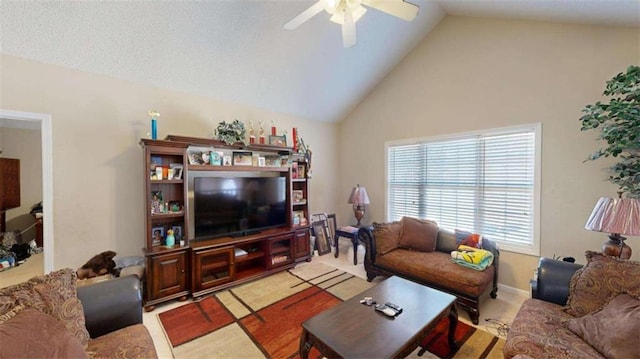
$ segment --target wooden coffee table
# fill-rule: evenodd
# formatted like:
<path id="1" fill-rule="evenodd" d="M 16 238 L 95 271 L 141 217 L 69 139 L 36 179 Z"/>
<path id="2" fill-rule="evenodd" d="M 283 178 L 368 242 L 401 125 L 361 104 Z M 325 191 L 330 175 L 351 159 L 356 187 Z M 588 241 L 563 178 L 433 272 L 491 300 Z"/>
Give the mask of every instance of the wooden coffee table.
<path id="1" fill-rule="evenodd" d="M 347 358 L 387 358 L 406 357 L 418 347 L 422 339 L 446 316 L 450 317 L 448 340 L 453 351 L 456 347 L 454 333 L 459 318 L 455 306 L 455 296 L 397 277 L 390 277 L 374 287 L 309 319 L 302 324 L 303 330 L 300 341 L 299 353 L 301 358 L 308 358 L 309 351 L 313 346 L 328 358 L 342 357 Z M 365 297 L 371 297 L 379 303 L 391 302 L 403 307 L 403 313 L 393 319 L 375 310 L 373 306 L 367 306 L 359 302 Z"/>

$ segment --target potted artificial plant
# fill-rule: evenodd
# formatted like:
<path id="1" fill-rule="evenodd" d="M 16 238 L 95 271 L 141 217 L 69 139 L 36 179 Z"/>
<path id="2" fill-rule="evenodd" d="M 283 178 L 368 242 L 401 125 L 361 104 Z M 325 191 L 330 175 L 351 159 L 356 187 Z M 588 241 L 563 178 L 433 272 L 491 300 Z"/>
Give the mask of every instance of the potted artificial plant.
<path id="1" fill-rule="evenodd" d="M 597 138 L 606 142 L 606 146 L 593 153 L 587 160 L 595 160 L 602 157 L 614 157 L 620 160 L 610 168 L 611 173 L 609 180 L 618 186 L 621 192 L 627 192 L 627 197 L 640 198 L 640 67 L 631 65 L 627 68 L 626 72 L 620 73 L 607 82 L 603 95 L 608 96 L 609 102 L 598 101 L 585 107 L 582 111 L 586 114 L 580 118 L 582 131 L 600 129 L 601 133 Z"/>
<path id="2" fill-rule="evenodd" d="M 236 119 L 234 121 L 228 123 L 225 121 L 220 122 L 214 133 L 218 140 L 222 141 L 228 145 L 232 145 L 239 142 L 246 145 L 245 136 L 246 138 L 246 131 L 243 123 Z"/>

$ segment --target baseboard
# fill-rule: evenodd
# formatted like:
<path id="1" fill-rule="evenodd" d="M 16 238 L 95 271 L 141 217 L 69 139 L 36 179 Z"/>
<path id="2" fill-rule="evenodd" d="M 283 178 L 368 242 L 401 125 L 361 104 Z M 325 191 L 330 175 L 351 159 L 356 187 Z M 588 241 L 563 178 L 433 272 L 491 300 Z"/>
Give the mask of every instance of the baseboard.
<path id="1" fill-rule="evenodd" d="M 499 292 L 502 291 L 510 293 L 521 296 L 526 298 L 530 298 L 530 293 L 527 291 L 513 287 L 498 283 L 498 288 Z"/>

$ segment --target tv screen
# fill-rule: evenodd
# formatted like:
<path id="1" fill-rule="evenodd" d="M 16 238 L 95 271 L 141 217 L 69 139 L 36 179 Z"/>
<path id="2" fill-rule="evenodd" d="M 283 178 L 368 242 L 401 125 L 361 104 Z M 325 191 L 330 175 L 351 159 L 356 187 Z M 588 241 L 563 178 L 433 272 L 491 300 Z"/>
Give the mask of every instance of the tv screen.
<path id="1" fill-rule="evenodd" d="M 240 236 L 258 232 L 263 229 L 286 225 L 286 183 L 284 177 L 237 177 L 233 178 L 211 177 L 194 177 L 194 235 L 196 240 L 226 236 Z"/>

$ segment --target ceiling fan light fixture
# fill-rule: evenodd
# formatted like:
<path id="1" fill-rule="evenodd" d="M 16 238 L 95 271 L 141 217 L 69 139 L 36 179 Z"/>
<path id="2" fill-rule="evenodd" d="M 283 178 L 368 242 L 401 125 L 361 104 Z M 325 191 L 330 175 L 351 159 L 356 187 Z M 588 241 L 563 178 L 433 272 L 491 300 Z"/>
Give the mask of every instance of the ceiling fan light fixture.
<path id="1" fill-rule="evenodd" d="M 345 23 L 345 11 L 346 10 L 342 9 L 334 12 L 330 19 L 333 22 L 342 25 Z M 351 10 L 353 18 L 353 22 L 355 23 L 356 22 L 366 13 L 367 9 L 362 6 L 363 5 L 357 5 L 359 6 Z"/>

